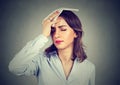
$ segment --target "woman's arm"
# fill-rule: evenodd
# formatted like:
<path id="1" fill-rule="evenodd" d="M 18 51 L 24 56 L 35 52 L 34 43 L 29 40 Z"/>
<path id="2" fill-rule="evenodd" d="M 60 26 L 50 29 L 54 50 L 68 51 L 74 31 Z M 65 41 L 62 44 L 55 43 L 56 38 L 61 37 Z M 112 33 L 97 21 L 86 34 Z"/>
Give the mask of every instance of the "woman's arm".
<path id="1" fill-rule="evenodd" d="M 41 47 L 44 47 L 48 40 L 48 38 L 41 34 L 41 35 L 38 36 L 38 37 L 31 41 L 27 43 L 25 47 L 18 53 L 16 54 L 14 58 L 13 58 L 9 64 L 9 70 L 15 74 L 18 75 L 26 75 L 35 74 L 38 69 L 38 65 L 36 61 L 38 60 L 37 55 L 41 52 L 39 51 L 43 48 Z"/>
<path id="2" fill-rule="evenodd" d="M 48 40 L 47 36 L 48 37 L 49 37 L 51 32 L 51 26 L 52 26 L 57 22 L 53 19 L 56 19 L 54 18 L 60 14 L 58 11 L 56 11 L 54 12 L 48 16 L 48 17 L 43 20 L 42 25 L 43 30 L 41 35 L 39 36 L 35 39 L 27 43 L 27 45 L 17 54 L 16 55 L 9 64 L 9 70 L 14 73 L 18 75 L 25 75 L 23 74 L 27 75 L 31 74 L 35 74 L 36 72 L 39 68 L 38 62 L 40 62 L 39 59 L 39 57 L 37 56 L 40 52 L 40 49 L 45 45 Z"/>

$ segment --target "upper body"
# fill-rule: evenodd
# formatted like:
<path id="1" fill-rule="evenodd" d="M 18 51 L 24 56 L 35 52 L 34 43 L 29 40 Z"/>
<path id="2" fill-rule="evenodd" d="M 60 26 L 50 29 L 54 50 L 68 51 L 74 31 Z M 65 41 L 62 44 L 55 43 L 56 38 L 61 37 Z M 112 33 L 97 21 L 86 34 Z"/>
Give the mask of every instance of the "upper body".
<path id="1" fill-rule="evenodd" d="M 82 38 L 82 28 L 75 28 L 81 26 L 80 22 L 76 20 L 76 22 L 74 19 L 74 23 L 69 20 L 68 19 L 73 16 L 76 18 L 76 16 L 70 11 L 64 11 L 59 15 L 59 14 L 58 10 L 48 17 L 53 19 L 49 21 L 48 19 L 44 20 L 43 25 L 43 33 L 33 40 L 27 43 L 27 45 L 18 53 L 16 55 L 12 60 L 9 65 L 9 70 L 18 75 L 35 75 L 38 79 L 39 85 L 95 85 L 95 66 L 91 62 L 86 59 L 87 57 L 82 47 L 81 36 Z M 51 35 L 53 42 L 53 44 L 43 52 L 40 50 L 47 44 L 48 40 L 48 37 Z M 54 18 L 58 15 L 60 16 L 55 21 Z M 76 43 L 79 42 L 80 44 Z M 70 17 L 67 16 L 69 15 Z M 53 25 L 54 23 L 54 27 Z"/>

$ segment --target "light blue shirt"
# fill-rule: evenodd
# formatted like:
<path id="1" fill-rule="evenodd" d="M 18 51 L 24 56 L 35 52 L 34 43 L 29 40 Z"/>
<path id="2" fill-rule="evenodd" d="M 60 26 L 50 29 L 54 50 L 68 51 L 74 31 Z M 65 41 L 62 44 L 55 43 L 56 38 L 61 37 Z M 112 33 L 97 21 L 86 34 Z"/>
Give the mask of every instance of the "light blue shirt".
<path id="1" fill-rule="evenodd" d="M 35 75 L 38 79 L 38 85 L 95 85 L 95 68 L 94 64 L 87 60 L 87 59 L 82 62 L 77 61 L 77 59 L 75 59 L 72 69 L 69 75 L 68 79 L 66 79 L 62 65 L 62 64 L 56 52 L 57 51 L 52 52 L 48 54 L 46 54 L 40 50 L 45 46 L 45 45 L 48 41 L 48 38 L 42 35 L 39 35 L 38 37 L 31 41 L 27 43 L 27 45 L 18 53 L 16 55 L 12 60 L 9 65 L 9 70 L 15 74 L 18 75 Z"/>

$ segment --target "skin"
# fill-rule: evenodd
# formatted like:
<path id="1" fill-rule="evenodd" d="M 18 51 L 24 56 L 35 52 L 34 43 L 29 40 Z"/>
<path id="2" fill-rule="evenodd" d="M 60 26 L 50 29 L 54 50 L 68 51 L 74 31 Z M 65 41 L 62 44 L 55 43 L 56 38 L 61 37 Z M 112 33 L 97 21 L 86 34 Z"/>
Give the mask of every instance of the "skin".
<path id="1" fill-rule="evenodd" d="M 52 27 L 54 23 L 54 28 L 55 32 L 53 33 L 52 38 L 53 42 L 56 47 L 58 51 L 58 55 L 61 61 L 63 68 L 66 78 L 67 79 L 72 69 L 74 63 L 71 59 L 72 55 L 73 56 L 72 52 L 73 54 L 73 48 L 74 38 L 78 37 L 77 36 L 75 32 L 73 30 L 62 17 L 58 17 L 56 21 L 55 20 L 51 21 L 50 22 L 49 18 L 54 18 L 58 15 L 59 15 L 59 14 L 58 10 L 57 12 L 55 12 L 51 15 L 50 15 L 48 19 L 44 20 L 43 23 L 43 30 L 42 34 L 47 37 L 51 36 L 50 35 L 51 29 L 51 25 Z"/>
<path id="2" fill-rule="evenodd" d="M 54 32 L 52 37 L 54 45 L 56 46 L 58 50 L 72 49 L 73 47 L 74 37 L 75 39 L 76 35 L 72 28 L 70 27 L 62 17 L 58 17 L 58 20 L 57 18 L 56 23 L 54 27 L 55 32 Z"/>

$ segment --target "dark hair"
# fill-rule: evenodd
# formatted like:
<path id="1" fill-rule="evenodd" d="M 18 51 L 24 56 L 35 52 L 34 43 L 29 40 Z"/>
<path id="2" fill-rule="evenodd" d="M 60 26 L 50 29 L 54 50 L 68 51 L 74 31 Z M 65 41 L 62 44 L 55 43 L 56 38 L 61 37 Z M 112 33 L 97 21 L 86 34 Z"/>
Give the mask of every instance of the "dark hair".
<path id="1" fill-rule="evenodd" d="M 74 60 L 76 58 L 81 62 L 85 60 L 87 57 L 87 56 L 85 52 L 83 47 L 84 47 L 82 40 L 83 33 L 82 26 L 82 25 L 78 17 L 79 16 L 77 16 L 71 11 L 65 10 L 58 16 L 61 17 L 67 22 L 67 23 L 75 32 L 77 35 L 77 36 L 74 40 L 73 54 L 73 58 L 72 59 Z M 47 53 L 49 53 L 53 51 L 57 51 L 57 49 L 54 44 L 53 44 L 44 51 Z"/>

